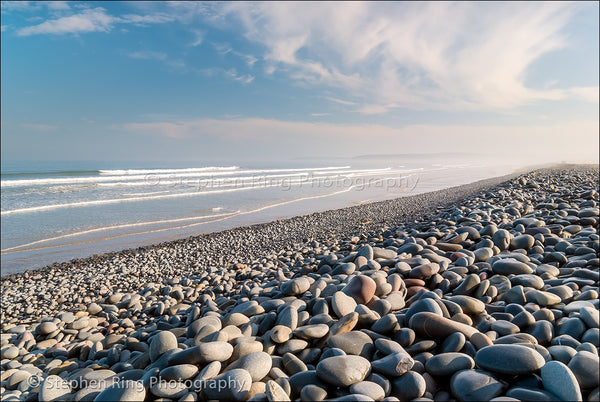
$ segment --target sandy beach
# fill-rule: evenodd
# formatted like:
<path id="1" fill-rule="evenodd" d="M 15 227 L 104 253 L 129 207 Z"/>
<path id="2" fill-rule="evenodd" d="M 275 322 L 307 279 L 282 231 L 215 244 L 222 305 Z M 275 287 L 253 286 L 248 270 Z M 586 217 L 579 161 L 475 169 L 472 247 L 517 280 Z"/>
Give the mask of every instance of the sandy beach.
<path id="1" fill-rule="evenodd" d="M 598 400 L 599 292 L 598 165 L 566 165 L 495 178 L 434 192 L 307 215 L 56 264 L 41 269 L 1 277 L 2 400 L 213 400 L 414 400 Z"/>

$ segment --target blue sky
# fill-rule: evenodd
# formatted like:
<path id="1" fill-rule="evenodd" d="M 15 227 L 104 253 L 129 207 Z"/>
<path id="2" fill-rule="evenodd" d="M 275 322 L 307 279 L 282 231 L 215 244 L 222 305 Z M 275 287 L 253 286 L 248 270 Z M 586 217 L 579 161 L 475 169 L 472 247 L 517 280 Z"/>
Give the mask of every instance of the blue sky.
<path id="1" fill-rule="evenodd" d="M 598 161 L 599 2 L 431 2 L 231 3 L 169 2 L 1 2 L 1 139 L 3 160 L 111 160 L 194 161 L 334 156 L 383 153 L 438 152 L 474 152 L 534 161 Z"/>

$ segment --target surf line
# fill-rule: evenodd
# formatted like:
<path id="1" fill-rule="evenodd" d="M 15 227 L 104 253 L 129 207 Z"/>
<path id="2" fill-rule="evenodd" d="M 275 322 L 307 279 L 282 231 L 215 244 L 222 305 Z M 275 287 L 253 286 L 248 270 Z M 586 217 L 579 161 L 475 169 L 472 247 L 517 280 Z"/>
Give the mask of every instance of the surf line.
<path id="1" fill-rule="evenodd" d="M 274 204 L 269 205 L 248 211 L 223 214 L 219 215 L 229 215 L 218 219 L 202 222 L 198 222 L 186 225 L 126 234 L 118 235 L 94 240 L 71 243 L 60 245 L 45 246 L 20 250 L 15 250 L 28 246 L 62 238 L 74 236 L 102 230 L 110 230 L 111 228 L 128 227 L 134 225 L 141 225 L 150 224 L 155 222 L 121 225 L 110 227 L 92 229 L 88 231 L 80 232 L 42 240 L 2 250 L 0 254 L 6 254 L 35 251 L 52 248 L 56 248 L 75 245 L 91 243 L 125 237 L 159 232 L 169 230 L 185 229 L 186 228 L 204 224 L 217 222 L 237 216 L 245 215 L 262 211 L 271 208 L 296 202 L 312 199 L 325 198 L 350 191 L 358 185 L 352 185 L 346 189 L 327 194 L 299 198 Z M 188 220 L 193 218 L 182 218 L 181 220 Z M 208 218 L 218 216 L 216 215 L 208 216 Z M 159 222 L 168 222 L 166 221 L 156 221 Z"/>

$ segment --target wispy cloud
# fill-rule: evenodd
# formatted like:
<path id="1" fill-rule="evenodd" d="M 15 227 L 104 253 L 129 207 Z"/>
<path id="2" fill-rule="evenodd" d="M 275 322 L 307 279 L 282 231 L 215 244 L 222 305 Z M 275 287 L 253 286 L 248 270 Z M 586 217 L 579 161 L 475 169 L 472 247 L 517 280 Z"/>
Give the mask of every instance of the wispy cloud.
<path id="1" fill-rule="evenodd" d="M 56 18 L 48 19 L 39 24 L 23 27 L 16 31 L 19 36 L 26 36 L 44 34 L 64 35 L 65 34 L 78 34 L 94 32 L 110 32 L 116 24 L 125 24 L 142 27 L 154 24 L 160 24 L 175 21 L 178 17 L 164 13 L 157 13 L 145 15 L 132 14 L 128 14 L 120 16 L 110 15 L 103 7 L 89 8 L 83 8 L 73 14 L 68 4 L 64 2 L 45 2 L 50 10 L 63 15 Z M 27 10 L 24 6 L 22 9 Z"/>
<path id="2" fill-rule="evenodd" d="M 238 74 L 235 68 L 231 68 L 231 69 L 225 71 L 225 76 L 230 79 L 237 81 L 238 81 L 244 84 L 248 84 L 252 82 L 253 81 L 255 77 L 249 74 Z"/>
<path id="3" fill-rule="evenodd" d="M 94 32 L 106 32 L 110 31 L 114 23 L 114 18 L 106 13 L 105 9 L 99 7 L 92 9 L 84 10 L 77 14 L 72 15 L 55 19 L 47 20 L 37 25 L 25 27 L 17 30 L 17 34 L 21 36 L 26 36 L 40 34 L 68 34 Z"/>
<path id="4" fill-rule="evenodd" d="M 167 59 L 167 57 L 166 53 L 153 51 L 134 51 L 136 52 L 129 53 L 128 56 L 135 59 L 139 59 L 158 60 L 163 61 Z"/>
<path id="5" fill-rule="evenodd" d="M 6 25 L 1 25 L 0 27 L 0 31 L 3 32 L 5 32 L 8 28 L 10 26 Z"/>
<path id="6" fill-rule="evenodd" d="M 333 3 L 303 4 L 282 2 L 278 3 L 227 3 L 220 11 L 221 18 L 230 18 L 242 24 L 246 38 L 265 47 L 264 58 L 270 65 L 268 73 L 281 70 L 295 80 L 310 85 L 324 85 L 361 100 L 362 106 L 356 110 L 363 113 L 381 113 L 393 107 L 449 110 L 510 108 L 540 100 L 556 100 L 571 97 L 590 99 L 589 90 L 566 90 L 551 88 L 532 88 L 525 85 L 525 78 L 533 62 L 545 54 L 563 48 L 567 43 L 562 30 L 580 5 L 565 3 L 442 3 L 437 2 L 361 3 L 344 3 L 343 7 Z"/>

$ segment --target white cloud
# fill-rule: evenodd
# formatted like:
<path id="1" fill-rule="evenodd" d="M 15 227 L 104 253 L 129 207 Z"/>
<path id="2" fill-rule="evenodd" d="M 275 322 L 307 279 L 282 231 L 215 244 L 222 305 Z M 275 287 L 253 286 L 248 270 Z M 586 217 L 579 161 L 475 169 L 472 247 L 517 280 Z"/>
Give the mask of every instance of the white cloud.
<path id="1" fill-rule="evenodd" d="M 128 54 L 129 57 L 136 59 L 162 60 L 161 61 L 168 59 L 166 54 L 162 52 L 148 51 L 137 51 Z"/>
<path id="2" fill-rule="evenodd" d="M 84 10 L 79 13 L 70 16 L 47 20 L 37 25 L 21 28 L 16 33 L 21 36 L 26 36 L 38 34 L 63 34 L 95 32 L 106 32 L 110 31 L 114 22 L 114 18 L 106 13 L 104 8 L 97 8 Z"/>
<path id="3" fill-rule="evenodd" d="M 252 82 L 253 81 L 255 77 L 249 74 L 238 74 L 236 69 L 235 68 L 231 68 L 231 69 L 225 71 L 225 76 L 230 79 L 232 79 L 236 81 L 238 81 L 244 84 L 248 84 Z"/>
<path id="4" fill-rule="evenodd" d="M 1 25 L 0 27 L 0 31 L 3 32 L 5 32 L 8 28 L 10 26 L 6 25 Z"/>
<path id="5" fill-rule="evenodd" d="M 391 107 L 450 110 L 511 108 L 539 100 L 556 100 L 574 96 L 586 99 L 594 98 L 585 90 L 536 89 L 525 86 L 525 78 L 532 63 L 544 54 L 561 49 L 566 45 L 563 29 L 579 6 L 568 3 L 476 2 L 443 3 L 435 2 L 311 3 L 279 2 L 275 3 L 226 3 L 218 12 L 220 20 L 229 19 L 242 24 L 245 38 L 263 46 L 268 75 L 279 69 L 301 84 L 330 87 L 355 99 L 360 99 L 363 106 L 357 110 L 366 113 L 382 113 Z"/>
<path id="6" fill-rule="evenodd" d="M 195 30 L 194 29 L 193 33 L 195 37 L 193 41 L 189 44 L 191 45 L 189 46 L 196 47 L 202 44 L 204 39 L 203 36 L 204 36 L 202 32 Z"/>

